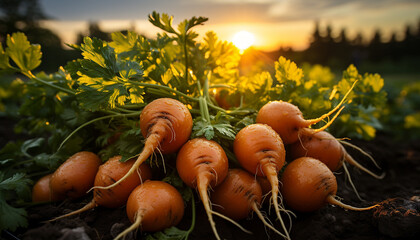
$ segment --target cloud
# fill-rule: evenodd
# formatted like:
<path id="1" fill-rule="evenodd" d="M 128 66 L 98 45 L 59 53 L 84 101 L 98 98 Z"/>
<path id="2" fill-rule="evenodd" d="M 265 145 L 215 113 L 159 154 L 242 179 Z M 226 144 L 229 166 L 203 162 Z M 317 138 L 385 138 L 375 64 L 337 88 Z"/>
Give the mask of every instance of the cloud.
<path id="1" fill-rule="evenodd" d="M 338 18 L 351 14 L 362 11 L 387 9 L 404 6 L 408 8 L 416 8 L 420 7 L 420 0 L 318 0 L 314 1 L 300 0 L 140 0 L 74 0 L 70 1 L 58 0 L 39 0 L 48 15 L 60 20 L 91 20 L 96 21 L 106 19 L 127 19 L 131 20 L 146 19 L 148 15 L 153 11 L 163 12 L 175 16 L 175 21 L 180 20 L 194 16 L 200 16 L 209 17 L 210 21 L 214 23 L 233 22 L 244 22 L 248 21 L 255 22 L 284 22 L 308 20 L 313 20 L 333 15 Z M 340 14 L 341 15 L 334 15 L 334 11 Z"/>
<path id="2" fill-rule="evenodd" d="M 368 0 L 370 1 L 362 0 L 354 0 L 350 1 L 346 0 L 319 0 L 315 1 L 295 0 L 283 0 L 273 3 L 269 9 L 268 14 L 274 21 L 278 20 L 285 21 L 308 20 L 320 19 L 326 16 L 335 15 L 331 12 L 338 12 L 341 14 L 334 17 L 345 17 L 348 15 L 354 15 L 356 13 L 372 11 L 388 10 L 397 7 L 405 7 L 409 8 L 414 7 L 420 7 L 420 1 L 416 0 Z"/>

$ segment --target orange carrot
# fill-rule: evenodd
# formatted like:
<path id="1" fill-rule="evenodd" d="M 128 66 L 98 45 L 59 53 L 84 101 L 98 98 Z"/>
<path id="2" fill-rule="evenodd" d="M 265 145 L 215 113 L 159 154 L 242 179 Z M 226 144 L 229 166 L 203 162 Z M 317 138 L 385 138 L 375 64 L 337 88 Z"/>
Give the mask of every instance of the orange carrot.
<path id="1" fill-rule="evenodd" d="M 262 201 L 262 191 L 261 187 L 256 179 L 246 171 L 239 169 L 230 169 L 226 178 L 219 186 L 217 186 L 211 196 L 211 200 L 215 205 L 215 210 L 235 220 L 245 219 L 252 212 L 256 213 L 265 226 L 269 227 L 272 230 L 283 237 L 287 237 L 282 234 L 265 220 L 265 218 L 259 209 Z"/>
<path id="2" fill-rule="evenodd" d="M 290 238 L 280 215 L 280 211 L 285 209 L 278 204 L 279 190 L 279 182 L 277 174 L 282 168 L 285 162 L 285 149 L 281 138 L 270 126 L 263 124 L 252 124 L 242 129 L 238 132 L 234 141 L 234 153 L 241 166 L 253 175 L 265 176 L 270 183 L 271 187 L 271 201 L 275 209 L 277 217 L 281 222 L 283 228 L 286 234 L 287 238 Z"/>
<path id="3" fill-rule="evenodd" d="M 81 213 L 97 206 L 102 206 L 110 208 L 116 208 L 124 205 L 133 189 L 145 181 L 151 178 L 151 168 L 145 163 L 138 168 L 138 174 L 131 175 L 112 189 L 94 189 L 93 198 L 90 202 L 80 209 L 53 219 L 50 221 L 54 221 L 66 217 Z M 124 162 L 120 162 L 121 156 L 115 156 L 100 166 L 95 178 L 94 186 L 107 186 L 114 183 L 121 178 L 127 173 L 134 163 L 135 159 Z"/>
<path id="4" fill-rule="evenodd" d="M 309 212 L 319 209 L 328 203 L 336 205 L 346 209 L 358 211 L 368 210 L 376 207 L 378 205 L 362 208 L 354 207 L 343 203 L 336 199 L 337 185 L 336 178 L 330 169 L 322 162 L 316 159 L 308 157 L 302 157 L 293 161 L 286 166 L 281 178 L 281 191 L 285 200 L 286 204 L 295 210 L 303 212 Z"/>
<path id="5" fill-rule="evenodd" d="M 53 173 L 46 175 L 39 179 L 34 185 L 32 191 L 32 201 L 35 202 L 43 202 L 56 201 L 63 200 L 65 196 L 61 196 L 54 194 L 52 194 L 50 187 L 50 181 L 52 174 Z"/>
<path id="6" fill-rule="evenodd" d="M 382 175 L 378 175 L 372 172 L 364 167 L 353 158 L 345 149 L 342 144 L 329 133 L 324 131 L 322 131 L 314 134 L 302 136 L 299 141 L 291 145 L 289 151 L 292 158 L 293 159 L 306 156 L 315 158 L 326 164 L 331 171 L 336 171 L 342 167 L 343 167 L 350 183 L 355 192 L 359 199 L 361 199 L 356 188 L 353 183 L 349 172 L 346 166 L 343 162 L 347 162 L 353 165 L 372 176 L 378 179 L 382 179 L 385 175 L 384 172 Z M 366 153 L 366 155 L 371 156 Z M 362 152 L 364 151 L 360 149 Z"/>
<path id="7" fill-rule="evenodd" d="M 344 108 L 343 104 L 346 98 L 355 85 L 356 81 L 337 106 L 327 113 L 318 118 L 314 119 L 306 120 L 298 107 L 290 103 L 282 101 L 271 101 L 264 105 L 259 111 L 257 115 L 256 122 L 259 123 L 267 124 L 273 128 L 280 136 L 285 144 L 291 144 L 297 141 L 301 135 L 308 134 L 322 131 L 329 127 Z M 322 127 L 318 129 L 309 129 L 310 126 L 319 122 L 333 114 L 335 112 L 336 112 L 335 116 L 326 124 Z"/>
<path id="8" fill-rule="evenodd" d="M 142 151 L 133 165 L 126 175 L 114 183 L 106 187 L 95 186 L 94 188 L 111 189 L 123 181 L 129 176 L 134 173 L 139 166 L 157 149 L 164 154 L 174 153 L 189 139 L 192 129 L 192 117 L 186 106 L 177 100 L 168 98 L 161 98 L 153 101 L 147 105 L 142 111 L 140 117 L 140 127 L 142 134 L 146 140 Z"/>
<path id="9" fill-rule="evenodd" d="M 158 181 L 146 181 L 146 182 L 138 186 L 133 190 L 128 199 L 126 209 L 128 217 L 133 224 L 117 236 L 115 240 L 121 239 L 130 232 L 140 227 L 141 231 L 149 231 L 153 232 L 162 230 L 169 227 L 177 225 L 184 215 L 184 203 L 181 194 L 172 186 L 166 182 Z"/>
<path id="10" fill-rule="evenodd" d="M 101 159 L 95 154 L 91 152 L 83 151 L 75 154 L 68 159 L 61 165 L 55 171 L 51 177 L 50 181 L 50 185 L 51 191 L 53 195 L 64 196 L 67 198 L 75 199 L 85 195 L 88 190 L 93 186 L 96 173 L 101 163 Z"/>
<path id="11" fill-rule="evenodd" d="M 293 159 L 306 156 L 315 158 L 323 162 L 329 167 L 331 171 L 336 171 L 343 165 L 343 161 L 347 162 L 355 166 L 374 177 L 379 179 L 383 178 L 383 175 L 380 176 L 374 173 L 362 166 L 349 154 L 347 152 L 340 142 L 329 133 L 324 131 L 323 131 L 310 135 L 302 136 L 301 140 L 295 143 L 290 146 L 290 154 Z"/>
<path id="12" fill-rule="evenodd" d="M 228 159 L 222 147 L 214 141 L 208 140 L 204 138 L 196 138 L 185 143 L 178 153 L 176 163 L 176 167 L 179 175 L 185 184 L 192 188 L 197 188 L 207 214 L 208 218 L 216 239 L 220 239 L 215 226 L 212 215 L 216 213 L 211 208 L 209 197 L 207 192 L 209 188 L 213 188 L 222 182 L 228 174 Z M 225 217 L 226 220 L 232 221 L 232 220 Z M 219 215 L 219 216 L 223 217 L 223 215 Z"/>

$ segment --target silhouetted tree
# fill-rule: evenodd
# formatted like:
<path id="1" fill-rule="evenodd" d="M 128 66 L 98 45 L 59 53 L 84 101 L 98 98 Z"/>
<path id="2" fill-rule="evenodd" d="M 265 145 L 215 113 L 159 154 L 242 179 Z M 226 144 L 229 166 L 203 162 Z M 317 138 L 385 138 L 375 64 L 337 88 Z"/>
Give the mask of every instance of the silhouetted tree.
<path id="1" fill-rule="evenodd" d="M 319 21 L 316 21 L 315 24 L 314 32 L 313 32 L 311 37 L 310 44 L 313 44 L 318 42 L 321 41 L 321 35 L 319 27 Z"/>
<path id="2" fill-rule="evenodd" d="M 83 38 L 86 36 L 93 38 L 98 38 L 105 41 L 111 41 L 111 34 L 107 32 L 102 31 L 97 22 L 90 22 L 89 25 L 87 33 L 80 33 L 78 34 L 76 44 L 80 44 L 83 42 Z"/>
<path id="3" fill-rule="evenodd" d="M 402 43 L 402 50 L 405 56 L 406 55 L 411 56 L 415 54 L 416 53 L 415 49 L 417 48 L 416 43 L 416 37 L 414 32 L 412 28 L 408 23 L 405 27 L 404 32 L 404 39 Z"/>
<path id="4" fill-rule="evenodd" d="M 38 0 L 0 0 L 0 40 L 3 45 L 6 43 L 7 35 L 16 32 L 22 32 L 27 36 L 29 41 L 34 44 L 40 44 L 43 53 L 41 66 L 39 68 L 40 70 L 51 71 L 56 71 L 59 66 L 66 64 L 68 60 L 74 58 L 75 54 L 73 51 L 67 51 L 62 48 L 62 43 L 60 37 L 49 29 L 44 28 L 40 26 L 39 21 L 44 20 L 49 18 L 43 13 Z"/>
<path id="5" fill-rule="evenodd" d="M 415 48 L 414 52 L 415 52 L 417 56 L 420 56 L 420 17 L 417 23 L 417 26 L 415 38 Z"/>
<path id="6" fill-rule="evenodd" d="M 401 44 L 397 39 L 397 33 L 395 32 L 394 31 L 391 35 L 390 39 L 385 45 L 386 51 L 391 59 L 391 60 L 395 61 L 400 59 L 402 54 L 401 53 Z"/>
<path id="7" fill-rule="evenodd" d="M 43 20 L 47 18 L 41 10 L 38 3 L 38 0 L 2 0 L 0 3 L 0 10 L 1 14 L 0 21 L 0 38 L 2 43 L 4 43 L 7 35 L 8 34 L 19 31 L 22 32 L 26 32 L 31 29 L 31 30 L 39 28 L 38 21 Z"/>
<path id="8" fill-rule="evenodd" d="M 333 42 L 332 31 L 332 27 L 329 23 L 326 27 L 325 36 L 323 37 L 323 41 L 328 44 L 331 44 Z"/>
<path id="9" fill-rule="evenodd" d="M 328 59 L 328 50 L 329 52 L 328 46 L 326 42 L 326 35 L 321 33 L 319 26 L 319 21 L 315 22 L 315 28 L 313 34 L 312 32 L 311 40 L 309 48 L 304 52 L 306 52 L 305 56 L 307 61 L 311 63 L 316 63 L 325 64 Z"/>
<path id="10" fill-rule="evenodd" d="M 363 38 L 363 34 L 359 32 L 360 33 L 357 33 L 355 38 L 351 41 L 351 44 L 355 46 L 362 46 L 363 44 L 364 39 Z"/>
<path id="11" fill-rule="evenodd" d="M 376 29 L 374 33 L 374 35 L 370 42 L 368 47 L 369 55 L 369 60 L 374 61 L 378 61 L 382 59 L 384 55 L 383 49 L 384 51 L 384 46 L 382 42 L 382 33 L 380 29 Z"/>
<path id="12" fill-rule="evenodd" d="M 336 40 L 338 42 L 342 44 L 348 44 L 348 40 L 346 30 L 346 28 L 342 28 Z"/>
<path id="13" fill-rule="evenodd" d="M 352 58 L 351 51 L 352 51 L 350 43 L 347 37 L 347 33 L 346 28 L 342 28 L 340 31 L 339 35 L 334 39 L 334 59 L 340 66 L 338 67 L 343 67 L 347 66 L 352 63 Z"/>

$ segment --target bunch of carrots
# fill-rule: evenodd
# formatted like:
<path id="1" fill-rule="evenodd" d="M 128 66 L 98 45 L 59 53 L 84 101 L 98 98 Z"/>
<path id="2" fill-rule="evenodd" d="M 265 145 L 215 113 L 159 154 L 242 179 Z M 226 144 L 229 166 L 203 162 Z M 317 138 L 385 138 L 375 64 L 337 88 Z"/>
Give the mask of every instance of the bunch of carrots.
<path id="1" fill-rule="evenodd" d="M 279 101 L 272 101 L 263 106 L 258 112 L 255 123 L 242 128 L 237 134 L 233 142 L 233 152 L 241 168 L 230 168 L 227 155 L 220 143 L 204 138 L 192 138 L 193 118 L 186 105 L 177 100 L 169 98 L 159 98 L 149 103 L 142 111 L 140 117 L 140 128 L 145 140 L 144 147 L 138 157 L 125 162 L 120 161 L 122 156 L 113 157 L 103 163 L 94 152 L 80 152 L 67 159 L 55 172 L 40 179 L 33 187 L 33 201 L 37 202 L 79 198 L 93 190 L 93 198 L 86 206 L 78 210 L 50 220 L 51 221 L 70 216 L 100 206 L 111 208 L 126 206 L 127 216 L 133 224 L 114 239 L 122 239 L 130 232 L 137 229 L 147 232 L 159 231 L 178 224 L 183 217 L 185 205 L 183 198 L 176 188 L 168 183 L 155 178 L 147 161 L 153 154 L 176 154 L 176 169 L 179 176 L 186 185 L 196 190 L 201 200 L 216 239 L 221 239 L 212 216 L 218 216 L 234 224 L 245 232 L 250 232 L 235 222 L 248 217 L 252 212 L 271 230 L 286 239 L 290 239 L 289 233 L 293 211 L 306 212 L 314 211 L 329 203 L 348 209 L 357 211 L 373 209 L 377 205 L 360 208 L 347 205 L 336 199 L 337 183 L 333 172 L 349 163 L 355 165 L 376 178 L 382 178 L 358 164 L 346 151 L 341 142 L 325 131 L 343 109 L 344 97 L 342 101 L 328 113 L 316 119 L 305 120 L 301 111 L 295 106 L 287 102 Z M 281 229 L 276 229 L 261 211 L 263 201 L 266 196 L 270 196 L 270 205 L 274 208 L 276 220 L 280 222 Z M 335 113 L 334 117 L 322 127 L 317 129 L 311 128 L 312 125 L 326 119 Z M 288 153 L 294 160 L 286 163 L 286 145 L 290 146 Z M 283 220 L 286 216 L 290 224 Z"/>

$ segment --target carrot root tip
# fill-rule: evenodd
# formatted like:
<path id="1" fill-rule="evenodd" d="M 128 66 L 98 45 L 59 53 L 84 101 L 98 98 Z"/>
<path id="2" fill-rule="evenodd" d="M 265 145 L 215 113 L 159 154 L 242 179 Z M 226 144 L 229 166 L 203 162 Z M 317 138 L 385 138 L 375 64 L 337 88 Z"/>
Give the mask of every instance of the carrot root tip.
<path id="1" fill-rule="evenodd" d="M 236 226 L 241 230 L 246 233 L 250 234 L 254 234 L 252 232 L 248 230 L 243 227 L 238 223 L 232 219 L 226 216 L 215 211 L 211 211 L 211 213 L 226 220 L 230 222 Z"/>
<path id="2" fill-rule="evenodd" d="M 368 153 L 359 147 L 346 141 L 342 140 L 337 140 L 341 143 L 354 149 L 355 149 L 361 153 L 365 156 L 369 158 L 375 166 L 379 169 L 381 169 L 381 168 L 372 156 Z"/>
<path id="3" fill-rule="evenodd" d="M 124 237 L 129 233 L 135 230 L 139 227 L 141 226 L 142 217 L 138 215 L 136 215 L 135 222 L 129 227 L 122 232 L 118 235 L 117 236 L 114 240 L 118 240 L 123 238 Z"/>
<path id="4" fill-rule="evenodd" d="M 346 163 L 343 163 L 343 168 L 345 172 L 346 176 L 346 177 L 348 180 L 350 184 L 356 195 L 360 201 L 364 201 L 359 194 L 357 189 L 354 184 L 351 178 L 350 172 L 348 170 Z"/>
<path id="5" fill-rule="evenodd" d="M 279 231 L 273 227 L 273 225 L 266 220 L 266 218 L 259 209 L 256 203 L 255 202 L 252 206 L 253 211 L 254 211 L 262 222 L 263 222 L 264 226 L 268 227 L 270 229 L 279 235 L 284 238 L 287 238 L 287 236 L 283 234 Z"/>
<path id="6" fill-rule="evenodd" d="M 368 174 L 377 179 L 383 179 L 385 177 L 386 173 L 384 172 L 380 175 L 378 175 L 372 172 L 366 168 L 364 167 L 359 163 L 350 155 L 347 153 L 345 153 L 344 160 L 349 163 Z"/>
<path id="7" fill-rule="evenodd" d="M 359 211 L 363 211 L 370 210 L 379 206 L 379 204 L 377 204 L 367 207 L 362 208 L 356 207 L 346 204 L 345 204 L 337 199 L 333 195 L 329 195 L 326 200 L 327 202 L 331 204 L 336 205 L 343 208 L 348 210 Z"/>
<path id="8" fill-rule="evenodd" d="M 97 205 L 97 203 L 93 200 L 91 201 L 83 207 L 79 209 L 66 214 L 60 216 L 47 221 L 45 221 L 45 223 L 50 222 L 56 221 L 60 219 L 75 215 L 86 211 L 95 208 Z"/>

